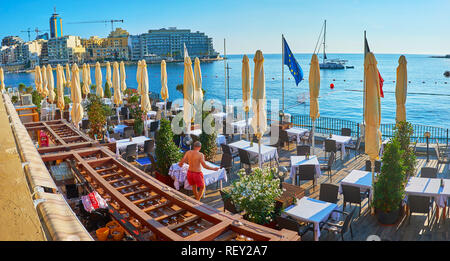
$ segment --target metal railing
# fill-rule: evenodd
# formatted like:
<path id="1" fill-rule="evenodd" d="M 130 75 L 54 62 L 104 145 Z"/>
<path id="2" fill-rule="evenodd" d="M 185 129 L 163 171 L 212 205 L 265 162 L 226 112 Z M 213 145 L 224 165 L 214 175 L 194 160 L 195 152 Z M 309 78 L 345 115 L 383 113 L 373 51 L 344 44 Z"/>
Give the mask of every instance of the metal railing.
<path id="1" fill-rule="evenodd" d="M 320 117 L 315 121 L 316 133 L 331 134 L 341 135 L 341 128 L 347 128 L 351 129 L 351 135 L 354 137 L 359 137 L 361 128 L 360 123 L 348 120 L 328 117 Z M 411 142 L 415 142 L 416 140 L 420 143 L 426 143 L 425 132 L 430 132 L 430 143 L 436 143 L 436 141 L 441 144 L 449 144 L 449 129 L 445 128 L 416 124 L 412 124 L 413 130 L 413 134 L 411 137 Z M 309 115 L 291 114 L 291 123 L 295 126 L 311 129 L 313 123 Z M 381 124 L 380 129 L 383 139 L 394 137 L 394 129 L 395 125 L 393 122 L 388 124 Z M 277 112 L 271 113 L 269 110 L 267 114 L 268 118 L 268 121 L 279 121 L 279 116 Z"/>

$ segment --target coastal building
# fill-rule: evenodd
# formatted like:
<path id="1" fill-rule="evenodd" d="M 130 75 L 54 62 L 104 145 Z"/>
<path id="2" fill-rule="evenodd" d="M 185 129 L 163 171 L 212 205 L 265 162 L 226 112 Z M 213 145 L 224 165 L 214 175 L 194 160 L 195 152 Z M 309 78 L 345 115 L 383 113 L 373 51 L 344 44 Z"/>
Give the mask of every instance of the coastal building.
<path id="1" fill-rule="evenodd" d="M 127 31 L 120 28 L 116 28 L 116 30 L 110 33 L 107 38 L 101 38 L 97 36 L 92 36 L 88 39 L 82 39 L 82 45 L 86 50 L 86 58 L 91 61 L 119 60 L 129 60 L 128 40 L 129 34 Z"/>
<path id="2" fill-rule="evenodd" d="M 56 12 L 56 7 L 54 11 L 54 12 L 50 18 L 49 24 L 50 26 L 50 38 L 56 38 L 61 37 L 63 36 L 62 25 L 62 19 Z"/>
<path id="3" fill-rule="evenodd" d="M 24 42 L 19 36 L 7 36 L 3 38 L 2 41 L 1 45 L 4 46 L 10 46 L 20 44 Z"/>
<path id="4" fill-rule="evenodd" d="M 219 55 L 214 49 L 212 39 L 200 31 L 192 32 L 188 29 L 178 29 L 175 27 L 170 27 L 167 29 L 164 28 L 156 30 L 150 30 L 146 33 L 139 35 L 134 35 L 129 37 L 128 43 L 130 50 L 130 60 L 149 59 L 153 59 L 155 56 L 164 59 L 170 58 L 177 59 L 181 59 L 184 54 L 184 45 L 185 45 L 191 57 L 208 58 L 215 58 Z"/>
<path id="5" fill-rule="evenodd" d="M 74 63 L 74 62 L 78 63 L 84 60 L 85 52 L 85 48 L 82 46 L 80 36 L 68 36 L 70 35 L 56 38 L 51 38 L 48 42 L 48 63 L 53 65 L 69 63 Z"/>

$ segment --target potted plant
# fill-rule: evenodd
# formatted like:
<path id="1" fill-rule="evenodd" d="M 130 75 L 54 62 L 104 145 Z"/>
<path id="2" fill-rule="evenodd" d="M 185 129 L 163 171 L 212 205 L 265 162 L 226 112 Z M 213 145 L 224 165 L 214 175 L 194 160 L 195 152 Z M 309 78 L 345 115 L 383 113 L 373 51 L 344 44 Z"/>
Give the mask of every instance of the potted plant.
<path id="1" fill-rule="evenodd" d="M 202 143 L 201 152 L 205 155 L 205 159 L 208 161 L 214 161 L 214 156 L 216 155 L 217 149 L 217 144 L 216 142 L 217 134 L 214 128 L 214 132 L 212 134 L 208 134 L 203 130 L 199 137 L 199 141 Z M 202 114 L 202 119 L 204 123 L 206 117 L 210 114 L 210 112 L 204 111 Z M 213 119 L 212 123 L 212 127 L 213 129 L 215 125 L 215 121 Z"/>
<path id="2" fill-rule="evenodd" d="M 175 144 L 173 140 L 173 134 L 169 120 L 162 118 L 160 121 L 160 127 L 157 133 L 155 143 L 156 167 L 156 178 L 167 185 L 173 187 L 173 181 L 169 175 L 169 170 L 173 163 L 177 163 L 181 160 L 182 154 L 179 149 Z"/>
<path id="3" fill-rule="evenodd" d="M 95 95 L 89 97 L 89 102 L 87 106 L 87 111 L 90 124 L 89 136 L 92 138 L 103 139 L 104 127 L 106 123 L 106 118 L 109 113 L 109 107 L 103 103 L 101 99 Z"/>
<path id="4" fill-rule="evenodd" d="M 232 200 L 239 208 L 241 210 L 245 211 L 244 218 L 250 221 L 261 225 L 265 225 L 270 227 L 274 225 L 275 207 L 275 200 L 281 196 L 282 192 L 280 188 L 280 182 L 278 178 L 276 178 L 277 168 L 254 168 L 251 173 L 247 175 L 244 169 L 242 169 L 238 172 L 239 178 L 230 187 L 230 195 Z"/>
<path id="5" fill-rule="evenodd" d="M 144 122 L 145 116 L 144 114 L 139 107 L 139 97 L 138 95 L 134 95 L 130 97 L 128 102 L 130 110 L 130 114 L 133 119 L 134 119 L 134 123 L 133 127 L 136 135 L 142 135 L 142 134 L 144 130 Z"/>
<path id="6" fill-rule="evenodd" d="M 107 82 L 105 83 L 104 96 L 106 98 L 111 98 L 112 94 L 111 93 L 111 88 Z"/>
<path id="7" fill-rule="evenodd" d="M 18 96 L 15 95 L 11 97 L 11 101 L 15 106 L 17 104 L 19 100 Z"/>
<path id="8" fill-rule="evenodd" d="M 395 132 L 394 136 L 399 142 L 400 148 L 403 152 L 401 158 L 403 159 L 403 163 L 405 168 L 405 183 L 409 176 L 414 175 L 415 171 L 416 156 L 414 150 L 410 145 L 411 137 L 413 133 L 413 128 L 410 122 L 404 121 L 399 121 L 394 128 Z"/>
<path id="9" fill-rule="evenodd" d="M 373 201 L 378 221 L 382 224 L 388 225 L 395 224 L 400 217 L 402 208 L 401 205 L 405 195 L 405 168 L 402 157 L 404 152 L 400 149 L 400 142 L 395 138 L 387 143 L 383 154 L 381 172 L 377 177 L 374 186 L 374 196 Z"/>

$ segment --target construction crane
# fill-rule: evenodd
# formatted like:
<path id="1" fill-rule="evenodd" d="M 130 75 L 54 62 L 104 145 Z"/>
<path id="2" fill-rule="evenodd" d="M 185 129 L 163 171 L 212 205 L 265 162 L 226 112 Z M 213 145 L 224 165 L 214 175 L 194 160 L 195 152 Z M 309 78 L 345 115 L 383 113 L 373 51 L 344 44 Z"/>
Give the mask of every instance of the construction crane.
<path id="1" fill-rule="evenodd" d="M 48 31 L 50 30 L 39 30 L 37 27 L 33 30 L 32 31 L 29 27 L 27 30 L 20 31 L 28 34 L 28 41 L 31 41 L 31 35 L 29 35 L 33 32 L 36 32 L 36 38 L 37 38 L 40 32 Z"/>
<path id="2" fill-rule="evenodd" d="M 68 23 L 69 24 L 79 24 L 96 23 L 111 23 L 111 31 L 114 31 L 114 23 L 120 22 L 122 23 L 125 21 L 123 20 L 118 20 L 110 19 L 112 20 L 107 20 L 91 21 L 74 22 Z"/>

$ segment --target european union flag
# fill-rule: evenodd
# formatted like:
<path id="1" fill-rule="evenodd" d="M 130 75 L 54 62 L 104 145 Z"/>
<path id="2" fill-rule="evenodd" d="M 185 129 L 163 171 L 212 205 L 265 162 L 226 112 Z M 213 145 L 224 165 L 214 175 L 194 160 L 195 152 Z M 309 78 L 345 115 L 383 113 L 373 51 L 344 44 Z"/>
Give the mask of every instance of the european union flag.
<path id="1" fill-rule="evenodd" d="M 290 71 L 292 75 L 295 79 L 296 83 L 297 86 L 303 79 L 303 72 L 290 49 L 286 41 L 283 36 L 284 54 L 284 64 L 288 66 Z"/>

